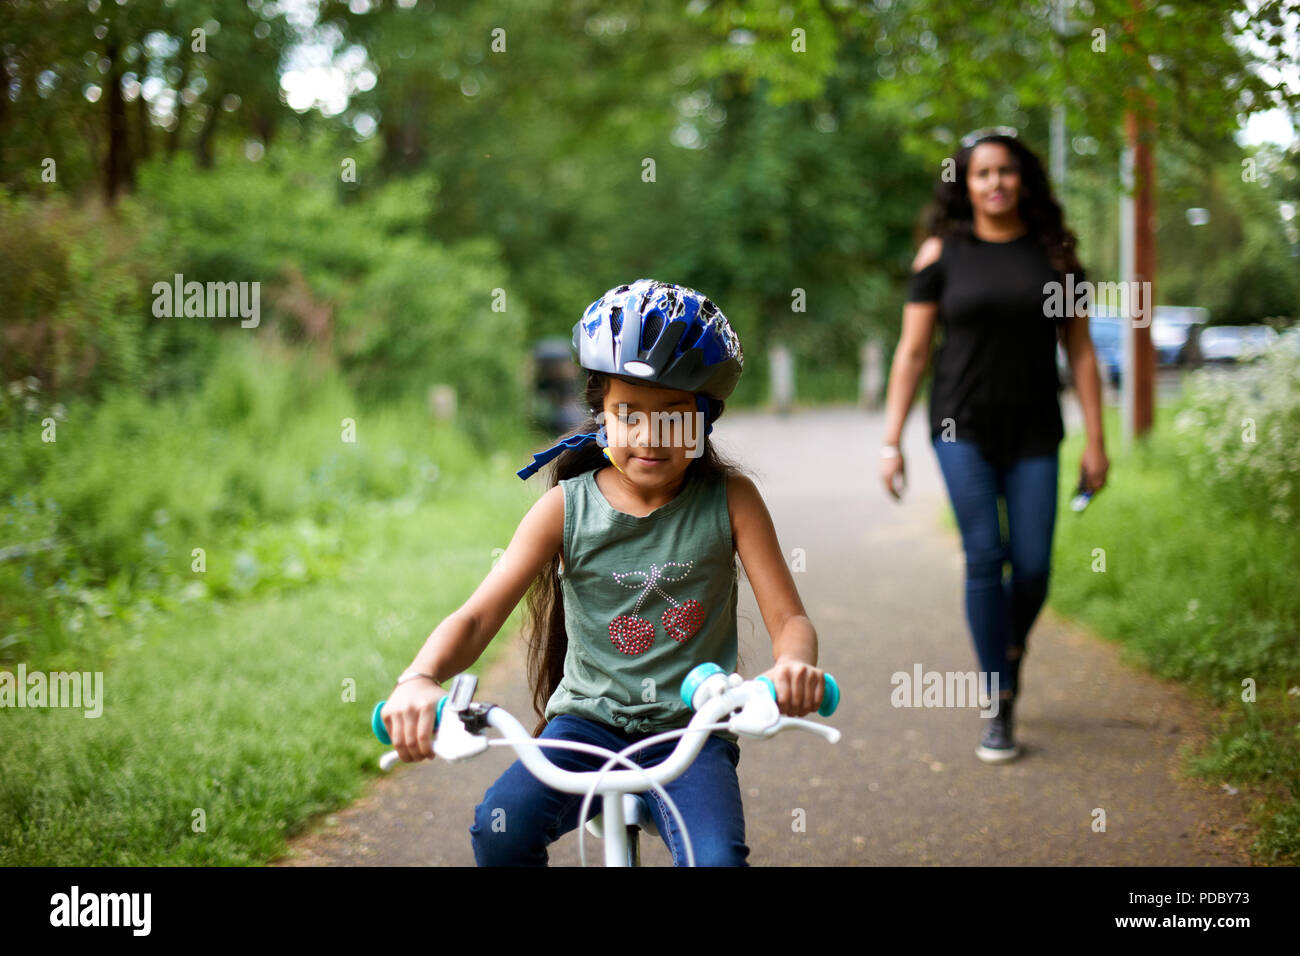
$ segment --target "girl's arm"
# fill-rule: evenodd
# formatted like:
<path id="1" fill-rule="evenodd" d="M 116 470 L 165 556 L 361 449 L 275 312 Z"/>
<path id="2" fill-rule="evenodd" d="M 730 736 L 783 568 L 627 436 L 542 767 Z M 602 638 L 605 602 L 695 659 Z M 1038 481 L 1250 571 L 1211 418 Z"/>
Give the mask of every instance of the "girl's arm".
<path id="1" fill-rule="evenodd" d="M 432 675 L 439 684 L 468 669 L 477 660 L 525 594 L 531 583 L 562 547 L 564 520 L 564 490 L 557 485 L 544 494 L 524 516 L 504 553 L 467 601 L 435 627 L 407 671 Z M 432 729 L 433 709 L 441 695 L 427 680 L 414 679 L 397 686 L 382 713 L 398 755 L 404 761 L 432 757 Z"/>
<path id="2" fill-rule="evenodd" d="M 824 673 L 816 667 L 818 648 L 816 633 L 801 602 L 791 573 L 784 559 L 770 515 L 754 483 L 746 476 L 728 478 L 727 490 L 729 511 L 736 548 L 756 596 L 765 626 L 772 639 L 774 667 L 765 672 L 776 688 L 781 712 L 789 716 L 801 716 L 817 709 L 822 701 Z"/>
<path id="3" fill-rule="evenodd" d="M 478 659 L 523 597 L 531 583 L 561 548 L 564 522 L 564 490 L 557 485 L 542 496 L 522 519 L 510 543 L 493 568 L 463 605 L 440 623 L 431 634 L 409 669 L 433 674 L 440 683 L 466 670 Z"/>

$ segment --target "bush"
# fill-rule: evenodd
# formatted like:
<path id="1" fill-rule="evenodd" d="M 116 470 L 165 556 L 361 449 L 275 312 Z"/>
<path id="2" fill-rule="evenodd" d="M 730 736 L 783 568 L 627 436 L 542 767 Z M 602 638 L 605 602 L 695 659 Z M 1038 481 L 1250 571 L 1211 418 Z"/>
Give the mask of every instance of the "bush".
<path id="1" fill-rule="evenodd" d="M 473 467 L 479 455 L 469 438 L 452 425 L 432 422 L 422 404 L 413 400 L 380 408 L 363 408 L 334 369 L 302 355 L 233 338 L 223 345 L 204 385 L 195 393 L 151 402 L 127 389 L 112 390 L 98 406 L 82 399 L 64 407 L 50 404 L 24 382 L 5 390 L 0 401 L 0 633 L 0 659 L 98 652 L 104 626 L 115 620 L 136 629 L 147 615 L 188 601 L 263 593 L 333 576 L 345 553 L 348 521 L 374 502 L 403 502 L 410 508 Z M 55 418 L 54 442 L 41 440 L 49 418 Z M 355 423 L 355 442 L 344 440 L 345 418 Z M 203 573 L 192 570 L 202 548 Z"/>
<path id="2" fill-rule="evenodd" d="M 113 216 L 96 203 L 80 208 L 59 194 L 40 201 L 11 195 L 0 185 L 0 314 L 4 319 L 0 342 L 0 381 L 9 382 L 30 377 L 37 380 L 46 392 L 65 397 L 78 394 L 96 396 L 116 385 L 142 383 L 157 358 L 161 341 L 150 324 L 144 284 L 154 262 L 155 241 L 134 211 Z"/>
<path id="3" fill-rule="evenodd" d="M 0 348 L 0 383 L 35 377 L 45 392 L 66 401 L 78 395 L 97 399 L 119 386 L 151 398 L 190 389 L 203 379 L 226 336 L 288 341 L 336 361 L 361 400 L 422 396 L 433 383 L 455 386 L 463 422 L 485 439 L 496 421 L 519 417 L 525 409 L 526 310 L 493 240 L 478 238 L 450 244 L 437 242 L 426 230 L 437 185 L 427 176 L 361 188 L 339 182 L 337 159 L 313 147 L 285 147 L 258 163 L 240 162 L 197 173 L 186 155 L 144 165 L 139 172 L 140 191 L 111 211 L 94 204 L 79 207 L 64 197 L 14 198 L 0 188 L 0 299 L 5 320 Z M 258 282 L 262 320 L 256 328 L 241 328 L 239 318 L 154 316 L 155 283 L 171 285 L 177 273 L 187 282 Z"/>
<path id="4" fill-rule="evenodd" d="M 524 408 L 524 385 L 519 372 L 526 366 L 525 313 L 520 295 L 505 297 L 505 311 L 493 311 L 511 285 L 495 243 L 484 238 L 443 245 L 428 235 L 422 223 L 431 215 L 434 189 L 428 177 L 390 181 L 346 202 L 335 156 L 309 148 L 256 163 L 237 163 L 197 174 L 185 162 L 152 165 L 141 173 L 140 199 L 166 222 L 172 252 L 154 280 L 170 280 L 175 271 L 197 281 L 260 281 L 265 317 L 256 334 L 277 333 L 282 339 L 331 353 L 362 400 L 424 395 L 431 383 L 455 385 L 461 411 L 481 435 L 491 430 L 484 421 L 519 416 Z M 222 331 L 248 335 L 237 323 L 188 319 L 167 322 L 198 324 L 209 338 Z"/>
<path id="5" fill-rule="evenodd" d="M 1300 525 L 1300 327 L 1286 332 L 1254 362 L 1227 370 L 1201 370 L 1188 377 L 1181 409 L 1175 420 L 1178 452 L 1190 476 L 1215 490 L 1224 503 L 1235 510 L 1246 510 L 1290 526 Z"/>

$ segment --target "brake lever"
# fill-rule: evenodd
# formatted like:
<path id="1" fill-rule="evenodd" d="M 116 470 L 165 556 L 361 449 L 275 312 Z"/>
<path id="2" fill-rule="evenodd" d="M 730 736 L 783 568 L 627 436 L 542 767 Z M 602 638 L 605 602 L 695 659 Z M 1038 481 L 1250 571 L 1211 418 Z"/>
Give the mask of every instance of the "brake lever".
<path id="1" fill-rule="evenodd" d="M 813 721 L 800 718 L 782 717 L 777 727 L 773 729 L 772 734 L 787 726 L 797 729 L 804 730 L 817 734 L 825 738 L 830 743 L 837 743 L 841 737 L 840 731 L 833 727 Z"/>
<path id="2" fill-rule="evenodd" d="M 751 693 L 742 708 L 731 716 L 728 722 L 729 729 L 735 733 L 753 737 L 769 737 L 778 730 L 781 715 L 776 701 L 767 693 Z"/>
<path id="3" fill-rule="evenodd" d="M 821 736 L 831 743 L 837 743 L 841 737 L 841 733 L 836 729 L 820 723 L 799 718 L 781 717 L 773 724 L 757 732 L 745 731 L 749 736 L 767 739 L 786 729 L 804 730 Z"/>
<path id="4" fill-rule="evenodd" d="M 837 743 L 842 735 L 833 727 L 810 720 L 782 716 L 777 702 L 771 693 L 755 693 L 750 695 L 741 709 L 732 715 L 727 725 L 732 732 L 758 738 L 769 738 L 787 727 L 803 730 L 818 734 L 831 743 Z"/>
<path id="5" fill-rule="evenodd" d="M 474 756 L 486 750 L 489 745 L 486 735 L 475 734 L 466 726 L 464 714 L 470 715 L 477 726 L 482 727 L 481 714 L 474 713 L 472 699 L 478 679 L 471 674 L 460 674 L 454 678 L 444 710 L 439 720 L 434 746 L 435 755 L 449 761 L 455 761 Z"/>

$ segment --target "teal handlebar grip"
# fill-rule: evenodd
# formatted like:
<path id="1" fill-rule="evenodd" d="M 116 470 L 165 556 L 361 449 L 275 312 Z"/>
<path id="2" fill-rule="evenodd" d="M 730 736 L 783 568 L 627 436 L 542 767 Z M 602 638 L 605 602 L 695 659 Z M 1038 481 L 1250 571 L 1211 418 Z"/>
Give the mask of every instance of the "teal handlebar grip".
<path id="1" fill-rule="evenodd" d="M 817 712 L 820 716 L 829 717 L 836 711 L 840 700 L 840 691 L 837 683 L 829 672 L 824 672 L 824 687 L 823 700 Z M 766 676 L 761 676 L 756 679 L 767 686 L 774 700 L 779 699 L 773 682 Z"/>
<path id="2" fill-rule="evenodd" d="M 681 690 L 681 698 L 688 708 L 693 708 L 693 698 L 697 689 L 706 680 L 715 674 L 725 674 L 724 669 L 715 663 L 709 662 L 698 665 L 692 669 L 683 683 Z"/>
<path id="3" fill-rule="evenodd" d="M 828 672 L 824 672 L 824 692 L 822 705 L 817 709 L 820 716 L 827 717 L 832 716 L 838 707 L 840 700 L 840 690 L 833 676 Z"/>
<path id="4" fill-rule="evenodd" d="M 385 745 L 392 746 L 392 741 L 388 733 L 381 716 L 381 711 L 387 700 L 382 700 L 375 705 L 372 712 L 371 729 L 378 740 Z"/>
<path id="5" fill-rule="evenodd" d="M 372 712 L 371 729 L 378 740 L 385 745 L 392 746 L 392 741 L 382 720 L 381 711 L 387 700 L 381 700 L 375 707 Z M 449 695 L 445 695 L 438 700 L 435 716 L 434 728 L 435 733 L 439 726 L 444 705 Z"/>

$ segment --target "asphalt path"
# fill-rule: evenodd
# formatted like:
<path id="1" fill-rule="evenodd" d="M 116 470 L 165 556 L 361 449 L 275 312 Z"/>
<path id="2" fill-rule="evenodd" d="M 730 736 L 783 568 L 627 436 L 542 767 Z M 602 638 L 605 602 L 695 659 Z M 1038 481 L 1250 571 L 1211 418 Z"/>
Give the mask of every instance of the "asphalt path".
<path id="1" fill-rule="evenodd" d="M 972 671 L 978 667 L 963 614 L 963 562 L 958 534 L 941 521 L 948 504 L 921 410 L 913 409 L 903 441 L 909 480 L 901 505 L 886 497 L 875 474 L 883 416 L 848 407 L 777 414 L 728 412 L 713 430 L 720 449 L 736 459 L 756 481 L 772 515 L 821 646 L 820 665 L 836 675 L 845 697 L 832 722 L 844 735 L 837 745 L 793 731 L 768 740 L 742 739 L 739 772 L 752 865 L 1248 865 L 1247 808 L 1222 786 L 1180 775 L 1179 748 L 1205 736 L 1211 716 L 1181 688 L 1122 662 L 1118 647 L 1045 610 L 1030 633 L 1017 712 L 1018 761 L 987 766 L 973 756 L 983 721 L 974 707 L 895 707 L 894 673 Z M 468 828 L 485 791 L 515 757 L 508 748 L 491 748 L 485 755 L 454 765 L 437 760 L 399 766 L 350 808 L 319 818 L 274 865 L 474 865 Z M 501 704 L 532 726 L 520 641 L 503 634 L 509 646 L 479 682 L 479 697 Z M 738 614 L 742 672 L 752 676 L 771 666 L 771 646 L 743 571 Z M 578 864 L 576 831 L 551 845 L 551 865 Z M 670 865 L 670 856 L 661 840 L 643 840 L 644 865 Z M 1075 566 L 1054 566 L 1053 576 L 1090 573 L 1085 555 Z M 599 864 L 600 842 L 588 840 L 589 860 Z M 1066 407 L 1066 422 L 1078 422 L 1077 409 Z"/>

